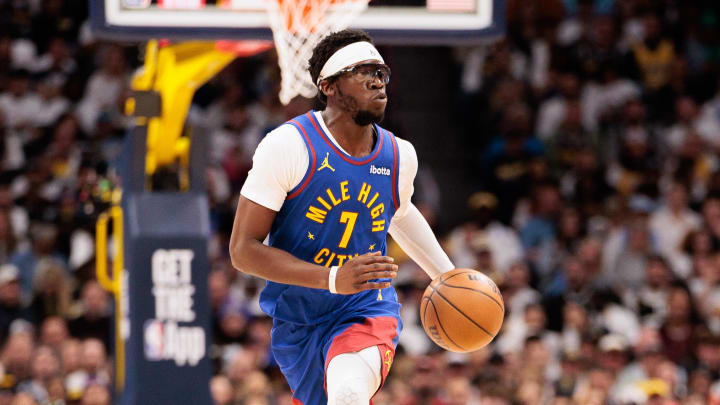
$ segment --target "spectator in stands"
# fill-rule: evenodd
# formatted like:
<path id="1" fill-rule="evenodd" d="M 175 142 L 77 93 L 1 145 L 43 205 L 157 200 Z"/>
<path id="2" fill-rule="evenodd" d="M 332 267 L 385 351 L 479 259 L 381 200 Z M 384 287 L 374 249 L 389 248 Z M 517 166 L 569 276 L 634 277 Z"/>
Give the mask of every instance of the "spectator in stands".
<path id="1" fill-rule="evenodd" d="M 48 346 L 39 346 L 34 352 L 31 361 L 31 370 L 32 374 L 30 379 L 20 382 L 18 386 L 18 391 L 30 393 L 37 402 L 42 403 L 46 403 L 49 399 L 49 395 L 48 390 L 50 381 L 60 373 L 60 360 L 55 350 Z"/>
<path id="2" fill-rule="evenodd" d="M 42 318 L 53 316 L 65 317 L 69 314 L 72 297 L 71 296 L 71 287 L 66 270 L 56 261 L 51 259 L 43 259 L 38 262 L 34 276 L 33 289 L 33 299 L 31 306 L 36 315 Z"/>
<path id="3" fill-rule="evenodd" d="M 61 92 L 64 80 L 57 75 L 49 75 L 39 82 L 37 87 L 37 91 L 40 98 L 40 110 L 34 118 L 35 124 L 39 127 L 47 127 L 54 124 L 65 114 L 69 111 L 71 104 L 69 100 L 63 96 Z"/>
<path id="4" fill-rule="evenodd" d="M 588 82 L 585 89 L 588 106 L 589 114 L 588 120 L 597 123 L 598 128 L 606 128 L 621 116 L 622 110 L 626 103 L 641 96 L 641 89 L 636 82 L 626 76 L 621 74 L 622 67 L 618 65 L 618 60 L 613 60 L 610 57 L 599 66 L 598 82 Z M 607 142 L 600 141 L 599 143 L 604 148 L 608 147 Z M 608 151 L 598 151 L 603 153 Z"/>
<path id="5" fill-rule="evenodd" d="M 583 128 L 580 102 L 576 100 L 568 101 L 565 107 L 565 114 L 561 123 L 551 133 L 546 136 L 545 143 L 548 149 L 548 156 L 554 163 L 558 171 L 566 170 L 574 165 L 578 153 L 586 149 L 597 150 L 599 141 L 594 133 L 588 132 Z"/>
<path id="6" fill-rule="evenodd" d="M 712 134 L 717 134 L 720 130 L 720 102 L 720 75 L 718 75 L 717 80 L 719 85 L 716 85 L 717 92 L 714 97 L 707 101 L 700 110 L 700 114 L 698 126 L 702 128 L 701 133 L 704 137 L 712 151 L 716 153 L 720 150 L 720 141 Z"/>
<path id="7" fill-rule="evenodd" d="M 66 39 L 62 37 L 51 37 L 47 52 L 38 57 L 32 69 L 33 73 L 41 77 L 45 77 L 51 75 L 56 75 L 56 78 L 62 83 L 77 70 L 77 64 L 70 50 Z"/>
<path id="8" fill-rule="evenodd" d="M 19 319 L 23 319 L 27 321 L 34 321 L 35 317 L 30 308 L 25 305 L 22 301 L 19 271 L 17 267 L 11 264 L 5 264 L 0 266 L 0 342 L 7 340 L 10 327 L 13 321 Z"/>
<path id="9" fill-rule="evenodd" d="M 82 398 L 81 405 L 109 405 L 112 403 L 110 394 L 108 389 L 106 386 L 94 384 L 89 386 Z"/>
<path id="10" fill-rule="evenodd" d="M 525 310 L 529 305 L 541 303 L 541 296 L 530 284 L 532 275 L 530 269 L 524 261 L 519 261 L 510 265 L 506 277 L 500 280 L 500 284 L 506 309 L 506 318 L 520 316 L 524 316 Z"/>
<path id="11" fill-rule="evenodd" d="M 38 405 L 38 402 L 34 399 L 32 395 L 27 393 L 18 393 L 13 399 L 10 403 L 10 405 Z"/>
<path id="12" fill-rule="evenodd" d="M 233 388 L 230 381 L 227 377 L 222 375 L 218 375 L 213 377 L 210 382 L 210 389 L 213 399 L 214 405 L 231 405 L 234 399 Z"/>
<path id="13" fill-rule="evenodd" d="M 563 309 L 569 303 L 573 303 L 581 306 L 589 310 L 596 310 L 597 302 L 597 293 L 599 289 L 598 280 L 593 278 L 598 276 L 589 272 L 590 269 L 585 268 L 575 255 L 565 258 L 562 264 L 561 269 L 552 279 L 548 279 L 544 285 L 544 305 L 548 318 L 549 326 L 554 330 L 561 330 L 563 319 Z"/>
<path id="14" fill-rule="evenodd" d="M 4 367 L 5 377 L 4 388 L 13 389 L 17 387 L 19 383 L 24 381 L 32 377 L 31 361 L 35 343 L 32 334 L 26 331 L 18 331 L 13 333 L 6 339 L 4 339 L 4 344 L 0 358 L 0 362 Z"/>
<path id="15" fill-rule="evenodd" d="M 662 135 L 662 139 L 663 147 L 670 151 L 678 151 L 689 135 L 696 134 L 700 134 L 702 129 L 699 125 L 699 112 L 697 104 L 694 99 L 688 96 L 683 96 L 678 99 L 675 104 L 674 109 L 676 120 Z"/>
<path id="16" fill-rule="evenodd" d="M 69 333 L 65 319 L 58 316 L 50 316 L 45 318 L 41 325 L 39 336 L 39 341 L 43 344 L 48 346 L 59 353 L 63 345 L 69 339 Z"/>
<path id="17" fill-rule="evenodd" d="M 32 244 L 30 249 L 24 252 L 17 252 L 10 258 L 10 262 L 14 264 L 19 269 L 22 289 L 24 295 L 29 296 L 32 291 L 32 285 L 35 275 L 38 266 L 65 266 L 65 258 L 58 251 L 56 242 L 58 237 L 56 227 L 51 224 L 45 223 L 44 224 L 38 223 L 31 227 L 31 238 Z M 52 264 L 48 263 L 49 260 Z"/>
<path id="18" fill-rule="evenodd" d="M 603 248 L 603 266 L 606 280 L 611 280 L 613 287 L 622 292 L 639 288 L 645 280 L 645 265 L 648 255 L 654 252 L 653 239 L 647 224 L 647 216 L 656 208 L 653 201 L 643 196 L 633 196 L 628 203 L 629 212 L 619 213 L 616 225 L 609 233 Z"/>
<path id="19" fill-rule="evenodd" d="M 671 291 L 672 283 L 672 273 L 666 261 L 661 256 L 651 256 L 647 258 L 645 266 L 645 282 L 635 295 L 626 294 L 626 300 L 630 301 L 628 305 L 636 304 L 636 310 L 642 317 L 643 323 L 653 325 L 657 327 L 664 321 L 669 309 L 667 305 L 668 297 Z M 636 303 L 632 302 L 635 298 Z"/>
<path id="20" fill-rule="evenodd" d="M 521 356 L 522 349 L 527 347 L 527 339 L 536 340 L 541 340 L 543 345 L 542 349 L 547 350 L 554 354 L 559 350 L 559 338 L 557 333 L 547 329 L 548 323 L 547 315 L 541 304 L 532 304 L 525 307 L 524 317 L 520 320 L 513 318 L 516 322 L 507 324 L 503 334 L 498 340 L 497 345 L 498 352 L 505 356 Z"/>
<path id="21" fill-rule="evenodd" d="M 563 207 L 563 202 L 557 185 L 552 182 L 543 182 L 532 187 L 530 199 L 530 215 L 527 220 L 520 228 L 520 239 L 531 265 L 535 266 L 538 274 L 543 279 L 549 276 L 555 265 L 555 246 L 557 233 L 558 219 Z"/>
<path id="22" fill-rule="evenodd" d="M 694 205 L 699 205 L 707 196 L 711 192 L 713 175 L 718 169 L 720 165 L 716 154 L 709 151 L 708 144 L 700 136 L 695 133 L 691 133 L 684 138 L 683 142 L 677 150 L 673 150 L 666 162 L 664 178 L 663 183 L 669 183 L 673 179 L 684 184 L 688 191 L 689 201 Z"/>
<path id="23" fill-rule="evenodd" d="M 80 134 L 80 124 L 74 116 L 69 114 L 64 116 L 58 121 L 49 144 L 44 152 L 44 158 L 48 159 L 50 164 L 53 177 L 58 183 L 58 187 L 66 187 L 77 177 L 82 158 L 82 153 L 76 141 Z"/>
<path id="24" fill-rule="evenodd" d="M 657 182 L 659 178 L 659 168 L 655 148 L 655 136 L 646 122 L 646 109 L 640 100 L 630 100 L 624 109 L 623 120 L 621 124 L 615 128 L 613 136 L 617 137 L 619 144 L 617 151 L 617 156 L 611 158 L 612 160 L 607 169 L 606 178 L 609 184 L 621 195 L 630 195 L 636 192 L 645 194 L 652 198 L 658 197 Z"/>
<path id="25" fill-rule="evenodd" d="M 503 136 L 493 139 L 484 152 L 481 164 L 480 174 L 485 177 L 484 182 L 487 189 L 495 194 L 498 199 L 498 217 L 502 223 L 509 224 L 517 203 L 527 192 L 527 182 L 529 175 L 529 161 L 543 153 L 543 146 L 537 139 L 531 136 L 531 114 L 527 106 L 523 104 L 516 104 L 506 108 L 503 117 Z"/>
<path id="26" fill-rule="evenodd" d="M 578 209 L 581 215 L 588 217 L 595 215 L 597 219 L 602 217 L 605 207 L 604 203 L 610 194 L 610 188 L 605 179 L 604 167 L 600 163 L 599 158 L 595 150 L 588 148 L 581 148 L 576 151 L 572 158 L 572 166 L 562 173 L 559 178 L 562 194 L 572 205 Z"/>
<path id="27" fill-rule="evenodd" d="M 85 93 L 76 110 L 81 127 L 87 134 L 93 134 L 99 119 L 103 113 L 108 114 L 113 122 L 117 119 L 121 119 L 122 111 L 122 98 L 128 85 L 127 67 L 123 48 L 116 45 L 108 45 L 102 50 L 103 58 L 101 69 L 93 74 L 88 81 Z"/>
<path id="28" fill-rule="evenodd" d="M 483 392 L 480 404 L 483 405 L 511 405 L 512 403 L 509 397 L 511 397 L 500 387 L 496 387 L 493 389 L 487 390 L 483 390 Z"/>
<path id="29" fill-rule="evenodd" d="M 670 264 L 672 269 L 677 277 L 684 279 L 689 276 L 691 269 L 682 267 L 681 244 L 688 233 L 698 229 L 701 224 L 700 216 L 688 208 L 688 197 L 686 185 L 680 182 L 672 182 L 664 195 L 665 203 L 651 214 L 649 221 L 649 229 L 657 238 L 657 246 L 659 251 Z"/>
<path id="30" fill-rule="evenodd" d="M 61 405 L 65 403 L 67 397 L 65 388 L 64 379 L 61 374 L 58 374 L 54 377 L 50 378 L 47 384 L 48 399 L 47 403 L 51 405 Z"/>
<path id="31" fill-rule="evenodd" d="M 10 214 L 7 210 L 0 209 L 0 261 L 7 262 L 12 253 L 15 251 L 17 244 L 17 240 L 13 230 Z"/>
<path id="32" fill-rule="evenodd" d="M 109 364 L 107 360 L 105 347 L 100 339 L 92 338 L 88 338 L 82 342 L 81 355 L 81 361 L 82 369 L 87 377 L 87 383 L 90 385 L 97 385 L 108 386 L 110 383 L 110 375 Z"/>
<path id="33" fill-rule="evenodd" d="M 484 192 L 475 192 L 468 200 L 467 204 L 473 220 L 456 229 L 448 236 L 449 252 L 456 266 L 475 268 L 476 260 L 474 256 L 475 246 L 483 240 L 487 245 L 492 262 L 492 268 L 496 269 L 500 275 L 506 274 L 511 263 L 516 262 L 522 258 L 523 253 L 519 238 L 515 230 L 498 221 L 496 215 L 498 211 L 498 200 L 492 193 Z"/>
<path id="34" fill-rule="evenodd" d="M 60 347 L 62 371 L 64 375 L 69 375 L 81 369 L 82 347 L 80 341 L 76 339 L 65 339 Z"/>
<path id="35" fill-rule="evenodd" d="M 629 62 L 637 72 L 637 77 L 643 86 L 651 109 L 651 115 L 660 118 L 661 114 L 670 112 L 667 107 L 671 108 L 672 104 L 668 105 L 666 101 L 662 99 L 662 92 L 668 84 L 673 61 L 676 56 L 675 46 L 673 42 L 664 35 L 662 22 L 659 16 L 649 10 L 643 17 L 644 41 L 634 44 L 629 56 Z"/>
<path id="36" fill-rule="evenodd" d="M 16 70 L 9 75 L 9 80 L 6 92 L 0 93 L 0 111 L 3 115 L 5 124 L 8 128 L 16 130 L 25 130 L 34 126 L 34 119 L 41 111 L 41 102 L 39 97 L 30 89 L 30 73 L 25 70 Z"/>
<path id="37" fill-rule="evenodd" d="M 580 98 L 580 83 L 576 74 L 569 72 L 563 72 L 559 74 L 558 87 L 558 95 L 545 101 L 538 109 L 537 125 L 535 130 L 538 137 L 543 141 L 547 141 L 558 134 L 565 124 L 565 130 L 570 130 L 579 127 L 580 132 L 584 130 L 592 131 L 594 127 L 588 123 L 583 121 L 583 117 L 586 113 L 583 112 L 584 107 Z"/>
<path id="38" fill-rule="evenodd" d="M 107 292 L 95 281 L 88 281 L 82 289 L 81 298 L 81 313 L 75 318 L 69 320 L 69 328 L 72 336 L 80 339 L 93 338 L 99 339 L 105 347 L 110 347 L 110 342 L 111 318 L 109 313 L 110 309 L 110 299 Z"/>
<path id="39" fill-rule="evenodd" d="M 693 348 L 696 344 L 697 328 L 700 324 L 700 320 L 699 315 L 691 299 L 691 295 L 685 286 L 681 284 L 675 284 L 671 290 L 667 298 L 667 315 L 662 326 L 660 328 L 660 334 L 663 342 L 664 352 L 670 361 L 680 366 L 688 366 L 692 364 L 692 360 Z"/>

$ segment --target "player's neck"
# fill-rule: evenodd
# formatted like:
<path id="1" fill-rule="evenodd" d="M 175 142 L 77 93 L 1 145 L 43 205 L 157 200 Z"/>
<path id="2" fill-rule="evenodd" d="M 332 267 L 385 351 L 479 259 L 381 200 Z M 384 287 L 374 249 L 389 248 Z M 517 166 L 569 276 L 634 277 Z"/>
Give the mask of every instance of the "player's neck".
<path id="1" fill-rule="evenodd" d="M 326 126 L 340 146 L 350 155 L 356 157 L 361 157 L 369 155 L 374 148 L 374 136 L 373 125 L 360 126 L 355 123 L 349 114 L 330 108 L 326 108 L 321 114 Z"/>

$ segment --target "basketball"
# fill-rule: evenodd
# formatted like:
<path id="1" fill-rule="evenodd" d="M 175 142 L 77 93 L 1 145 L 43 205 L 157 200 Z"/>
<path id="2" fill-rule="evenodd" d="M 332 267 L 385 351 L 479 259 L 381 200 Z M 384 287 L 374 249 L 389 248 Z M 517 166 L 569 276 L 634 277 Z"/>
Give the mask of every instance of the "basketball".
<path id="1" fill-rule="evenodd" d="M 456 352 L 472 352 L 484 347 L 492 341 L 500 329 L 504 316 L 504 303 L 498 287 L 492 280 L 480 272 L 472 269 L 455 269 L 439 276 L 427 287 L 421 300 L 420 311 L 421 320 L 426 333 L 436 344 L 449 351 Z"/>

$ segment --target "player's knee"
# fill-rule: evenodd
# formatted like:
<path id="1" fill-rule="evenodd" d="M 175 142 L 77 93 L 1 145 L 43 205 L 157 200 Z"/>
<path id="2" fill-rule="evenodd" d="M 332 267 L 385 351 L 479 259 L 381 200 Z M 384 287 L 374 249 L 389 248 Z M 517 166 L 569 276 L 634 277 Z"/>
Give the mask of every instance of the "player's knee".
<path id="1" fill-rule="evenodd" d="M 370 399 L 370 395 L 367 391 L 366 385 L 362 380 L 355 378 L 348 378 L 340 380 L 335 387 L 328 387 L 328 405 L 367 405 Z"/>

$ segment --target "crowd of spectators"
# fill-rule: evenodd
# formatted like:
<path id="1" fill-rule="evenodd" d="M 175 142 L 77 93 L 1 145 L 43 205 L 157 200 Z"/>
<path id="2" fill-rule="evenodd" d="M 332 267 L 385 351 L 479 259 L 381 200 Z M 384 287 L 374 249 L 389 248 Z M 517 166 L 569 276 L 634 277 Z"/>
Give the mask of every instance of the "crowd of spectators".
<path id="1" fill-rule="evenodd" d="M 427 338 L 418 319 L 418 304 L 428 277 L 391 242 L 390 253 L 402 266 L 396 281 L 405 326 L 388 381 L 374 400 L 375 405 L 720 404 L 720 58 L 720 11 L 712 0 L 507 0 L 507 36 L 492 44 L 454 49 L 458 73 L 455 104 L 448 107 L 461 127 L 453 135 L 463 140 L 467 178 L 475 192 L 467 199 L 467 221 L 438 235 L 455 265 L 483 271 L 501 287 L 507 311 L 502 331 L 489 347 L 471 354 L 444 353 Z M 118 180 L 116 172 L 123 136 L 130 123 L 122 112 L 132 72 L 141 62 L 142 46 L 98 41 L 88 27 L 86 1 L 38 0 L 0 0 L 0 307 L 0 405 L 106 405 L 112 403 L 112 299 L 94 278 L 94 223 Z M 268 351 L 271 322 L 259 309 L 256 296 L 264 283 L 233 270 L 226 252 L 236 198 L 250 167 L 253 150 L 267 131 L 312 106 L 314 101 L 298 99 L 285 108 L 278 102 L 278 67 L 272 52 L 234 62 L 197 93 L 188 119 L 211 139 L 207 176 L 213 228 L 209 282 L 213 328 L 211 393 L 217 405 L 291 405 L 289 389 Z M 441 216 L 442 194 L 419 150 L 418 205 L 432 224 Z M 398 134 L 411 140 L 431 134 Z"/>

